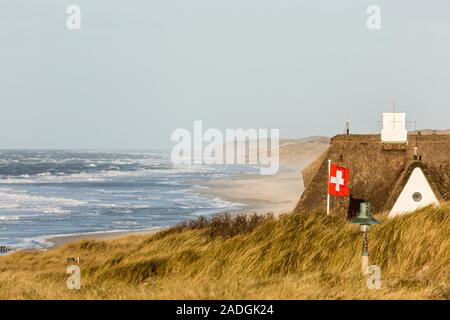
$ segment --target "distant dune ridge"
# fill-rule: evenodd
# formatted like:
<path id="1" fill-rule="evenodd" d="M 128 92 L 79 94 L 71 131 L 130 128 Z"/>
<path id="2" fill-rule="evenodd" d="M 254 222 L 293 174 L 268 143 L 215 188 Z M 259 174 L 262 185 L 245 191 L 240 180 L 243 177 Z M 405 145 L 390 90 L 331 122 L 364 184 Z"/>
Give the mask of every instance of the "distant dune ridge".
<path id="1" fill-rule="evenodd" d="M 295 139 L 280 139 L 279 142 L 278 148 L 280 159 L 280 163 L 285 165 L 288 164 L 295 164 L 299 165 L 306 161 L 310 161 L 316 157 L 328 147 L 330 138 L 322 136 L 312 136 L 310 137 Z M 270 142 L 267 143 L 267 148 L 261 147 L 266 143 L 260 143 L 260 140 L 247 140 L 241 143 L 245 143 L 245 150 L 246 160 L 248 163 L 250 155 L 257 156 L 258 153 L 266 154 L 270 154 L 274 146 L 270 144 Z M 228 147 L 236 149 L 237 143 L 235 142 L 224 143 L 223 148 L 225 154 Z"/>
<path id="2" fill-rule="evenodd" d="M 280 162 L 283 164 L 300 164 L 311 161 L 315 158 L 320 154 L 329 146 L 330 138 L 322 136 L 314 136 L 301 139 L 284 139 L 280 140 Z"/>

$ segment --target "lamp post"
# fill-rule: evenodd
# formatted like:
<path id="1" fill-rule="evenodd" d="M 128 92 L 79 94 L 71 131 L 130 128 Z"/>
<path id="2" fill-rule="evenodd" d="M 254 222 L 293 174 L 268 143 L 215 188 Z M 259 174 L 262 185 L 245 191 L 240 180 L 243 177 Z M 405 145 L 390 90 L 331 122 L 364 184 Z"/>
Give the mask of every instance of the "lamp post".
<path id="1" fill-rule="evenodd" d="M 362 271 L 365 276 L 368 271 L 369 262 L 368 241 L 368 233 L 370 226 L 375 224 L 379 224 L 380 222 L 373 218 L 371 214 L 371 206 L 369 202 L 360 202 L 360 208 L 359 215 L 349 221 L 353 224 L 360 224 L 360 229 L 362 233 L 363 239 L 362 251 L 361 255 L 362 259 Z"/>

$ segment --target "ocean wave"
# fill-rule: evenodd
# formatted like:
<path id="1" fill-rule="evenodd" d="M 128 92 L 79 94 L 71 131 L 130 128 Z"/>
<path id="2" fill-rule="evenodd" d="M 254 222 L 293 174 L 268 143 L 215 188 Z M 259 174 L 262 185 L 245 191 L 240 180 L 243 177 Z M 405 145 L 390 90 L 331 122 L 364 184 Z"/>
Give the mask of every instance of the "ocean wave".
<path id="1" fill-rule="evenodd" d="M 0 184 L 25 184 L 48 183 L 56 183 L 91 182 L 103 182 L 111 180 L 111 178 L 118 177 L 123 176 L 121 177 L 130 176 L 128 177 L 138 176 L 142 174 L 141 172 L 134 172 L 112 171 L 107 171 L 103 172 L 90 173 L 84 172 L 80 173 L 67 175 L 61 172 L 58 172 L 53 174 L 43 173 L 32 177 L 28 176 L 14 177 L 5 177 L 0 180 Z"/>
<path id="2" fill-rule="evenodd" d="M 13 246 L 13 250 L 28 249 L 46 249 L 52 247 L 54 244 L 45 238 L 41 236 L 37 236 L 39 237 L 28 237 L 16 239 Z"/>
<path id="3" fill-rule="evenodd" d="M 0 221 L 14 221 L 19 220 L 24 216 L 0 216 Z"/>
<path id="4" fill-rule="evenodd" d="M 70 176 L 75 174 L 114 171 L 130 172 L 134 171 L 168 169 L 173 167 L 167 154 L 141 153 L 107 152 L 56 151 L 0 151 L 0 177 L 7 179 L 25 179 L 32 177 L 46 175 L 59 175 Z"/>
<path id="5" fill-rule="evenodd" d="M 238 207 L 245 206 L 245 205 L 240 203 L 227 201 L 222 199 L 218 197 L 214 197 L 211 201 L 213 205 L 214 206 L 219 208 Z"/>
<path id="6" fill-rule="evenodd" d="M 172 185 L 176 185 L 175 179 L 183 178 L 190 174 L 195 175 L 200 178 L 205 174 L 209 175 L 213 174 L 217 177 L 224 175 L 227 168 L 223 166 L 196 165 L 192 164 L 180 165 L 173 165 L 166 154 L 155 155 L 141 154 L 141 158 L 126 157 L 118 159 L 111 155 L 106 158 L 97 159 L 95 153 L 79 154 L 75 156 L 68 156 L 61 152 L 51 152 L 47 154 L 43 153 L 40 157 L 28 157 L 22 154 L 12 154 L 9 159 L 3 161 L 0 171 L 0 184 L 19 184 L 52 183 L 91 182 L 104 182 L 116 177 L 135 177 L 156 174 L 162 177 L 172 177 L 166 182 L 162 179 L 157 183 Z M 118 153 L 115 157 L 121 157 L 125 154 Z"/>
<path id="7" fill-rule="evenodd" d="M 155 173 L 155 171 L 150 169 L 141 169 L 143 170 L 129 171 L 104 170 L 97 172 L 85 172 L 70 174 L 66 174 L 63 172 L 56 172 L 52 173 L 48 172 L 43 172 L 32 176 L 28 175 L 14 176 L 0 176 L 0 184 L 25 184 L 48 183 L 63 183 L 86 182 L 105 182 L 117 177 L 143 177 L 149 174 Z M 182 168 L 178 170 L 170 169 L 159 169 L 158 172 L 161 175 L 179 174 L 178 175 L 189 173 L 200 173 L 206 171 Z M 179 185 L 179 183 L 169 179 L 161 181 L 154 181 L 158 184 L 169 185 Z M 173 175 L 172 179 L 180 178 L 181 176 Z"/>
<path id="8" fill-rule="evenodd" d="M 10 209 L 30 211 L 54 214 L 66 214 L 71 212 L 67 207 L 77 207 L 86 204 L 86 201 L 56 197 L 47 197 L 29 194 L 25 191 L 14 190 L 10 189 L 0 189 L 0 209 Z"/>

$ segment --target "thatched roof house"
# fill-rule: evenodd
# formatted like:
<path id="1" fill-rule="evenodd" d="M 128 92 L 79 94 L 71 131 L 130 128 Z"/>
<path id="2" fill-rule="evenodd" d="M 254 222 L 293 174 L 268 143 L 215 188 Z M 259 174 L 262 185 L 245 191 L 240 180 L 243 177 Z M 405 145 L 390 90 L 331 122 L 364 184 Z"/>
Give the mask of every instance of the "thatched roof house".
<path id="1" fill-rule="evenodd" d="M 338 135 L 332 138 L 328 149 L 302 172 L 304 178 L 305 190 L 293 212 L 322 208 L 326 208 L 328 170 L 328 159 L 339 165 L 350 168 L 350 180 L 349 184 L 351 196 L 345 198 L 331 197 L 331 214 L 339 215 L 350 218 L 356 214 L 360 201 L 370 201 L 374 212 L 389 211 L 391 216 L 418 207 L 450 200 L 450 135 L 440 134 L 428 134 L 408 133 L 406 142 L 396 143 L 385 143 L 381 141 L 381 135 Z"/>

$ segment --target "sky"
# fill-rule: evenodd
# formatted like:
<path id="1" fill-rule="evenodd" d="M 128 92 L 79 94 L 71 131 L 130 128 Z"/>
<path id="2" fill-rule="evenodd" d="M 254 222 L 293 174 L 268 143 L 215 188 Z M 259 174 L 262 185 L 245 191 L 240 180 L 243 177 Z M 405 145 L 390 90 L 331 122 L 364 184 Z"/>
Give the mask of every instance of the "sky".
<path id="1" fill-rule="evenodd" d="M 171 134 L 178 127 L 193 130 L 194 120 L 202 120 L 205 128 L 280 129 L 280 137 L 295 138 L 316 135 L 331 136 L 344 130 L 346 117 L 350 118 L 352 133 L 380 132 L 381 112 L 392 110 L 392 101 L 396 99 L 396 111 L 408 113 L 409 129 L 420 128 L 450 129 L 450 0 L 444 0 L 377 0 L 131 0 L 17 0 L 11 1 L 1 0 L 0 8 L 0 149 L 159 149 L 172 147 Z M 71 3 L 81 8 L 81 30 L 68 30 L 66 9 Z M 369 16 L 365 11 L 371 4 L 381 8 L 381 30 L 369 30 L 365 24 Z"/>

